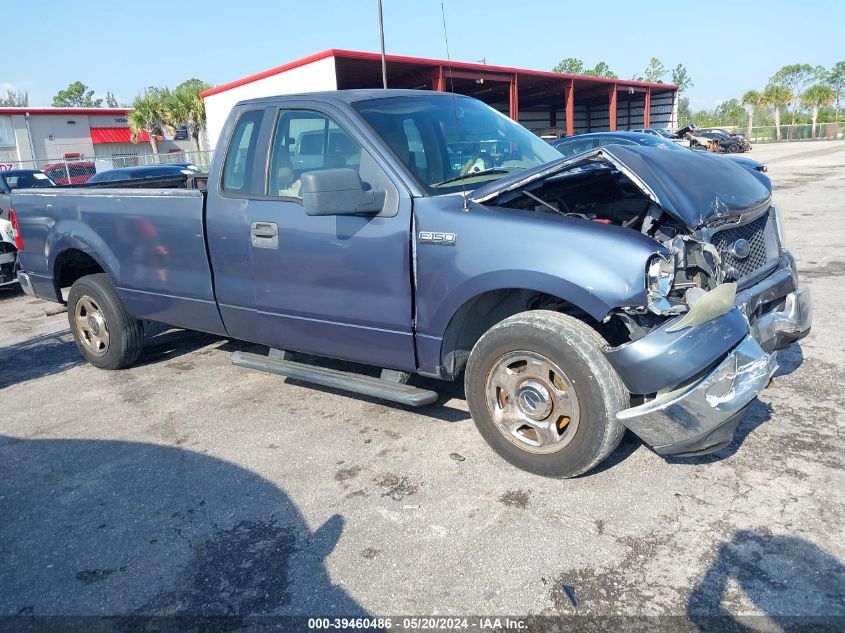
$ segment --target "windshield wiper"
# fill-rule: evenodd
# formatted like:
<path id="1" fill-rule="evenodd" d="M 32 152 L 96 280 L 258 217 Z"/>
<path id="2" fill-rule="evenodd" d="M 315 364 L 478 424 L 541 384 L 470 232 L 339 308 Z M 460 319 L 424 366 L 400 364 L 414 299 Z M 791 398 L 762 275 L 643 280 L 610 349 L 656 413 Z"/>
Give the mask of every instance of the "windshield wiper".
<path id="1" fill-rule="evenodd" d="M 500 168 L 491 168 L 476 172 L 459 175 L 431 185 L 433 187 L 439 187 L 450 183 L 455 182 L 469 178 L 491 174 L 507 174 L 511 173 L 511 170 Z"/>

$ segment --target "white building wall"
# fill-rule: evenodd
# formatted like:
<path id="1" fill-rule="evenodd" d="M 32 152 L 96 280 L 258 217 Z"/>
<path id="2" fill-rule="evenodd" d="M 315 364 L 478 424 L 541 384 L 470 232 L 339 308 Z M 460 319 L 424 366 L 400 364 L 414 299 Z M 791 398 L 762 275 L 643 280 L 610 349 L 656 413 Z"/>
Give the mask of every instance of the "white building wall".
<path id="1" fill-rule="evenodd" d="M 89 117 L 85 115 L 69 114 L 57 115 L 32 115 L 29 120 L 36 160 L 41 161 L 60 159 L 67 153 L 79 153 L 87 157 L 93 156 L 93 146 L 90 135 Z"/>
<path id="2" fill-rule="evenodd" d="M 248 83 L 204 98 L 207 122 L 207 135 L 210 149 L 214 149 L 229 113 L 233 106 L 243 100 L 262 97 L 337 89 L 337 82 L 334 56 L 323 59 Z"/>

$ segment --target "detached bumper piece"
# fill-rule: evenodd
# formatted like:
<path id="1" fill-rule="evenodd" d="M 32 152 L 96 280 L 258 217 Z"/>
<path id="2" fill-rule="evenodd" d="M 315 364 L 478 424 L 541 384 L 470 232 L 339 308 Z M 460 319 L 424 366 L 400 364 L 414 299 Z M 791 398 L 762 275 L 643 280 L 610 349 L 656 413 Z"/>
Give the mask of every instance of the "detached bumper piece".
<path id="1" fill-rule="evenodd" d="M 767 351 L 783 349 L 792 343 L 805 337 L 810 331 L 812 323 L 812 315 L 810 303 L 810 288 L 799 288 L 784 297 L 781 307 L 773 311 L 766 313 L 751 321 L 751 328 L 755 337 Z"/>
<path id="2" fill-rule="evenodd" d="M 765 352 L 753 337 L 747 335 L 718 366 L 702 378 L 663 394 L 641 405 L 620 412 L 616 417 L 661 455 L 693 455 L 715 451 L 729 444 L 741 416 L 747 406 L 768 383 L 777 366 L 772 355 Z"/>

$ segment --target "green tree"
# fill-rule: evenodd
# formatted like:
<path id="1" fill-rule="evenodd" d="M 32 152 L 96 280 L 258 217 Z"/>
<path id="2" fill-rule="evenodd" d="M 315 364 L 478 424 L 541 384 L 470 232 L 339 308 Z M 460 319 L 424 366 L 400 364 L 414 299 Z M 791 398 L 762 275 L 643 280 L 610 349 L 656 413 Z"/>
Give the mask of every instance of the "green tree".
<path id="1" fill-rule="evenodd" d="M 689 103 L 689 98 L 685 97 L 680 97 L 678 101 L 678 127 L 682 127 L 690 122 L 692 114 Z"/>
<path id="2" fill-rule="evenodd" d="M 52 105 L 56 107 L 101 107 L 103 99 L 93 99 L 94 91 L 89 89 L 86 85 L 79 81 L 76 81 L 68 86 L 67 88 L 59 91 L 53 98 Z"/>
<path id="3" fill-rule="evenodd" d="M 0 107 L 24 107 L 29 105 L 28 93 L 27 92 L 15 89 L 7 89 L 4 95 L 0 96 Z"/>
<path id="4" fill-rule="evenodd" d="M 600 60 L 594 68 L 583 71 L 583 75 L 610 78 L 618 78 L 618 75 L 612 71 L 606 62 Z"/>
<path id="5" fill-rule="evenodd" d="M 781 108 L 789 104 L 793 101 L 793 94 L 791 90 L 784 85 L 776 84 L 769 84 L 766 88 L 762 95 L 762 103 L 772 108 L 774 112 L 775 125 L 776 129 L 776 140 L 782 141 L 781 125 L 780 120 Z"/>
<path id="6" fill-rule="evenodd" d="M 738 126 L 746 122 L 746 111 L 737 99 L 733 98 L 723 102 L 718 105 L 714 112 L 715 118 L 719 124 L 729 126 Z"/>
<path id="7" fill-rule="evenodd" d="M 834 91 L 829 85 L 823 84 L 816 84 L 806 89 L 801 98 L 801 106 L 811 109 L 811 118 L 812 122 L 811 133 L 812 138 L 815 139 L 819 108 L 822 106 L 827 106 L 834 102 L 835 96 Z"/>
<path id="8" fill-rule="evenodd" d="M 583 74 L 584 68 L 582 60 L 572 57 L 561 60 L 552 70 L 555 72 L 569 74 Z"/>
<path id="9" fill-rule="evenodd" d="M 113 108 L 118 108 L 119 106 L 118 102 L 113 93 L 107 91 L 105 99 L 105 103 L 106 107 Z"/>
<path id="10" fill-rule="evenodd" d="M 748 90 L 743 95 L 741 100 L 742 104 L 746 107 L 748 115 L 748 134 L 751 135 L 752 131 L 755 110 L 761 103 L 762 96 L 761 93 L 755 90 Z"/>
<path id="11" fill-rule="evenodd" d="M 646 68 L 643 75 L 634 77 L 635 80 L 640 81 L 645 81 L 655 83 L 663 83 L 663 79 L 668 72 L 662 62 L 657 58 L 653 57 Z"/>
<path id="12" fill-rule="evenodd" d="M 142 131 L 148 132 L 151 148 L 154 154 L 159 155 L 157 137 L 162 135 L 165 129 L 170 129 L 167 113 L 167 104 L 170 98 L 170 91 L 166 88 L 148 87 L 144 94 L 136 97 L 132 104 L 132 109 L 128 116 L 128 121 L 132 134 L 133 142 L 137 142 L 138 137 Z"/>
<path id="13" fill-rule="evenodd" d="M 835 99 L 835 109 L 834 120 L 838 122 L 840 111 L 840 99 L 845 87 L 845 59 L 836 63 L 827 74 L 827 82 L 834 91 Z"/>
<path id="14" fill-rule="evenodd" d="M 678 64 L 672 71 L 671 75 L 672 77 L 672 83 L 678 86 L 678 90 L 679 94 L 694 86 L 694 82 L 689 76 L 684 64 Z"/>
<path id="15" fill-rule="evenodd" d="M 810 82 L 817 78 L 819 71 L 824 69 L 806 64 L 793 64 L 784 66 L 773 75 L 770 79 L 770 84 L 776 85 L 780 84 L 786 87 L 792 95 L 792 125 L 794 125 L 796 117 L 799 100 L 804 87 Z"/>
<path id="16" fill-rule="evenodd" d="M 196 78 L 187 80 L 178 86 L 169 97 L 166 104 L 166 112 L 169 125 L 173 127 L 186 127 L 195 152 L 200 150 L 199 137 L 206 124 L 206 115 L 203 100 L 200 96 L 200 92 L 212 86 Z"/>

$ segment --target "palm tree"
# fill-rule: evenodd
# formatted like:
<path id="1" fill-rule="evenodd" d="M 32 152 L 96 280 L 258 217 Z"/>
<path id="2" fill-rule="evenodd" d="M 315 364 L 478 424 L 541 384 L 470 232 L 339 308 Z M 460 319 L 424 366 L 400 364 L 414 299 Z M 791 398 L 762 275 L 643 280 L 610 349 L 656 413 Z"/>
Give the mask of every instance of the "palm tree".
<path id="1" fill-rule="evenodd" d="M 166 103 L 166 111 L 168 122 L 173 128 L 185 126 L 191 139 L 194 151 L 200 152 L 199 137 L 206 124 L 206 115 L 203 101 L 199 93 L 212 86 L 198 79 L 190 79 L 177 86 Z"/>
<path id="2" fill-rule="evenodd" d="M 165 104 L 170 96 L 168 89 L 148 88 L 143 95 L 136 97 L 132 105 L 132 110 L 127 117 L 132 134 L 133 142 L 137 142 L 138 137 L 142 131 L 148 133 L 151 147 L 154 154 L 159 155 L 157 137 L 162 135 L 165 129 L 169 129 L 165 108 Z"/>
<path id="3" fill-rule="evenodd" d="M 782 138 L 780 120 L 781 108 L 791 103 L 793 98 L 792 90 L 783 85 L 773 84 L 769 84 L 766 88 L 762 95 L 762 103 L 773 108 L 774 112 L 776 131 L 776 140 L 781 142 Z"/>
<path id="4" fill-rule="evenodd" d="M 742 97 L 742 104 L 747 107 L 748 115 L 748 135 L 751 136 L 752 132 L 755 108 L 761 104 L 762 94 L 755 90 L 748 90 Z"/>
<path id="5" fill-rule="evenodd" d="M 816 84 L 807 89 L 801 96 L 801 106 L 811 108 L 812 124 L 811 136 L 815 140 L 818 114 L 819 107 L 830 105 L 834 100 L 835 96 L 834 91 L 830 86 L 823 84 Z"/>

